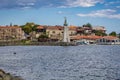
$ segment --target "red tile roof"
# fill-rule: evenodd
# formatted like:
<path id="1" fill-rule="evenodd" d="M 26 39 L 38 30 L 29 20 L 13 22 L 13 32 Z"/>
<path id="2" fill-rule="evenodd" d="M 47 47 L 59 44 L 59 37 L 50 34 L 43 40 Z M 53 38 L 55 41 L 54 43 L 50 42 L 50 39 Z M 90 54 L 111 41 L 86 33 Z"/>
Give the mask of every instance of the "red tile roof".
<path id="1" fill-rule="evenodd" d="M 38 26 L 37 29 L 44 29 L 44 27 L 42 26 Z"/>
<path id="2" fill-rule="evenodd" d="M 102 36 L 91 35 L 87 36 L 81 35 L 83 36 L 79 35 L 76 35 L 78 36 L 71 36 L 71 39 L 79 40 L 80 39 L 87 39 L 94 40 L 102 38 L 100 37 Z"/>
<path id="3" fill-rule="evenodd" d="M 103 38 L 109 40 L 114 40 L 119 38 L 111 36 L 106 36 L 102 37 L 102 36 L 91 35 L 87 36 L 84 35 L 80 36 L 82 35 L 77 35 L 75 36 L 71 36 L 71 39 L 77 40 L 84 39 L 92 40 L 103 39 Z"/>
<path id="4" fill-rule="evenodd" d="M 22 28 L 18 26 L 0 26 L 0 28 L 6 29 L 10 29 L 11 27 L 11 29 L 16 28 Z"/>
<path id="5" fill-rule="evenodd" d="M 103 38 L 109 40 L 114 40 L 119 38 L 112 36 L 105 36 L 101 38 Z"/>
<path id="6" fill-rule="evenodd" d="M 47 28 L 47 29 L 58 30 L 63 30 L 63 27 L 61 26 L 50 26 L 48 27 Z"/>
<path id="7" fill-rule="evenodd" d="M 75 26 L 71 26 L 73 25 L 69 26 L 69 30 L 77 30 L 77 27 Z"/>

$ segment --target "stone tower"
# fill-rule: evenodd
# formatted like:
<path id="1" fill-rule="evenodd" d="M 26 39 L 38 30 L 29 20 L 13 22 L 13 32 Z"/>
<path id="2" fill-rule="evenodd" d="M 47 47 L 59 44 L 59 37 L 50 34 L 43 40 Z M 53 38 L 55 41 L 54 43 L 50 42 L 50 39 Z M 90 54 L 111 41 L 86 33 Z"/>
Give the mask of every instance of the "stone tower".
<path id="1" fill-rule="evenodd" d="M 63 37 L 63 42 L 70 42 L 69 34 L 68 29 L 69 31 L 68 27 L 67 20 L 65 16 L 64 26 Z"/>

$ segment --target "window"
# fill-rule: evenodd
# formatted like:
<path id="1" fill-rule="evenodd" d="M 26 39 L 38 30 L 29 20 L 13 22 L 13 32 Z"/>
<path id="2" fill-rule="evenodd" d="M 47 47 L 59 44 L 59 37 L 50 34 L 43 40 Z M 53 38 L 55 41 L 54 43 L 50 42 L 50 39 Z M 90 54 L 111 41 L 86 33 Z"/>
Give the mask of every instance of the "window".
<path id="1" fill-rule="evenodd" d="M 55 31 L 52 31 L 52 33 L 55 33 Z"/>
<path id="2" fill-rule="evenodd" d="M 113 39 L 112 42 L 115 42 Z"/>
<path id="3" fill-rule="evenodd" d="M 103 42 L 107 42 L 106 41 L 103 37 Z"/>

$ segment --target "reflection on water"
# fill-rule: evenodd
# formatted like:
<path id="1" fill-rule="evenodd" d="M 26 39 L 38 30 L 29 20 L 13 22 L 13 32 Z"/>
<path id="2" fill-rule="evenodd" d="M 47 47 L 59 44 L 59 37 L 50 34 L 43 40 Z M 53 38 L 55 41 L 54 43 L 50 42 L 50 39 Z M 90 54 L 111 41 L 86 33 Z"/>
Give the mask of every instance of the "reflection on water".
<path id="1" fill-rule="evenodd" d="M 116 45 L 111 46 L 99 45 L 92 45 L 90 46 L 86 45 L 83 45 L 79 46 L 69 46 L 65 47 L 61 46 L 16 46 L 0 47 L 0 68 L 4 69 L 6 71 L 16 75 L 21 76 L 26 80 L 120 80 L 120 46 Z"/>

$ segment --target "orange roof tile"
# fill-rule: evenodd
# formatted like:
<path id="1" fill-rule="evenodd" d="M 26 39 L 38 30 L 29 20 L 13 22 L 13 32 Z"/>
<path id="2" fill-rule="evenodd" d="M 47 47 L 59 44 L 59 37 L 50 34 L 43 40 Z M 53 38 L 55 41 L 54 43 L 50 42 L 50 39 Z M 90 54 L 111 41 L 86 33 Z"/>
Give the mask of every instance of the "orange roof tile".
<path id="1" fill-rule="evenodd" d="M 7 29 L 13 28 L 11 29 L 16 28 L 22 28 L 18 26 L 0 26 L 0 28 L 6 29 L 9 28 Z"/>
<path id="2" fill-rule="evenodd" d="M 47 29 L 58 30 L 62 30 L 64 28 L 60 26 L 50 26 L 48 27 L 47 28 Z"/>
<path id="3" fill-rule="evenodd" d="M 69 30 L 77 30 L 77 27 L 72 25 L 70 27 L 69 25 Z"/>
<path id="4" fill-rule="evenodd" d="M 102 36 L 91 35 L 87 36 L 81 35 L 83 36 L 80 35 L 76 35 L 78 36 L 72 36 L 71 39 L 77 39 L 75 40 L 83 39 L 87 39 L 94 40 L 102 38 L 100 37 Z"/>
<path id="5" fill-rule="evenodd" d="M 103 36 L 92 35 L 91 36 L 87 36 L 89 40 L 90 39 L 94 39 L 93 40 L 99 39 Z"/>
<path id="6" fill-rule="evenodd" d="M 109 40 L 119 39 L 117 37 L 111 36 L 105 36 L 101 38 L 103 38 Z"/>
<path id="7" fill-rule="evenodd" d="M 37 29 L 44 29 L 44 27 L 42 26 L 38 26 Z"/>

